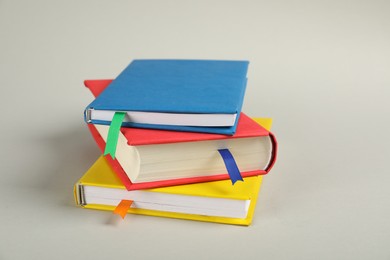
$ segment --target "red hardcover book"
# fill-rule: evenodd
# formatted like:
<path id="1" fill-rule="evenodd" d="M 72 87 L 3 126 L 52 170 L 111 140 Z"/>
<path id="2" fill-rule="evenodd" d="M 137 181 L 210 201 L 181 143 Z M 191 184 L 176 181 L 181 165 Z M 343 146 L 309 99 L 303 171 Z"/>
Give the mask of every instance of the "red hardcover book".
<path id="1" fill-rule="evenodd" d="M 277 151 L 277 143 L 274 135 L 259 125 L 245 114 L 241 113 L 235 136 L 228 136 L 224 135 L 160 130 L 121 127 L 122 142 L 118 140 L 116 159 L 112 159 L 110 155 L 104 156 L 128 190 L 134 190 L 203 182 L 229 179 L 226 169 L 217 168 L 224 162 L 214 147 L 229 148 L 232 152 L 243 177 L 267 174 L 275 163 Z M 106 134 L 108 126 L 88 124 L 91 133 L 102 152 L 104 151 Z M 83 82 L 96 98 L 113 80 L 87 80 Z M 130 169 L 135 163 L 143 162 L 144 177 L 132 182 L 130 178 L 136 179 Z M 160 170 L 173 159 L 169 157 L 183 157 L 179 163 L 173 163 L 178 169 L 162 171 Z M 183 170 L 189 165 L 193 165 L 199 168 L 188 170 L 190 174 L 201 176 L 183 177 Z M 252 154 L 246 154 L 246 147 L 252 147 L 257 151 Z M 202 164 L 207 168 L 202 172 L 195 172 L 202 168 Z M 152 176 L 155 172 L 162 175 L 157 178 Z M 260 156 L 258 160 L 254 163 L 253 156 Z M 134 157 L 136 161 L 129 162 L 130 157 Z M 146 162 L 153 156 L 155 161 Z M 209 173 L 208 167 L 215 169 Z M 241 168 L 240 163 L 247 166 Z M 258 166 L 257 161 L 263 161 Z M 133 147 L 139 148 L 135 152 Z M 121 148 L 124 152 L 121 157 Z M 196 154 L 195 160 L 192 154 Z"/>

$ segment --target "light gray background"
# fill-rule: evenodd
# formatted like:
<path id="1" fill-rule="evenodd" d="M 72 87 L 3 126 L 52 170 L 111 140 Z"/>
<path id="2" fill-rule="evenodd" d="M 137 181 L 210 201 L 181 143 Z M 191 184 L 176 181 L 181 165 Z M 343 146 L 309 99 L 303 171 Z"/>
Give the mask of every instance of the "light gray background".
<path id="1" fill-rule="evenodd" d="M 0 1 L 0 99 L 1 103 L 0 246 L 0 259 L 134 259 L 390 259 L 389 147 L 390 47 L 390 1 L 83 1 Z M 128 215 L 125 221 L 115 221 L 109 212 L 80 209 L 73 204 L 73 185 L 98 157 L 99 153 L 83 121 L 83 109 L 93 98 L 82 83 L 84 79 L 113 78 L 134 58 L 248 59 L 251 63 L 244 111 L 250 116 L 274 118 L 273 130 L 280 144 L 279 158 L 275 167 L 265 178 L 253 223 L 250 227 L 242 227 L 144 216 Z"/>

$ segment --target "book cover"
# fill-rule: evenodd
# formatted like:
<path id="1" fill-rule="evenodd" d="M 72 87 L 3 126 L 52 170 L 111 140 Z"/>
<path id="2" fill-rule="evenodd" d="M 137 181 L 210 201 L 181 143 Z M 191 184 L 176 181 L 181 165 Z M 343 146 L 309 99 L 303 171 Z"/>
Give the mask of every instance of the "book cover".
<path id="1" fill-rule="evenodd" d="M 243 177 L 263 175 L 269 172 L 273 165 L 276 159 L 277 149 L 277 144 L 273 135 L 266 129 L 260 126 L 244 114 L 243 114 L 238 125 L 236 136 L 232 137 L 224 135 L 181 132 L 165 131 L 149 129 L 127 128 L 122 128 L 121 131 L 126 137 L 130 145 L 157 143 L 163 143 L 206 140 L 211 139 L 220 139 L 235 138 L 247 136 L 270 136 L 273 143 L 272 158 L 266 170 L 249 171 L 240 173 Z M 209 176 L 204 176 L 155 181 L 139 183 L 132 183 L 120 163 L 117 159 L 112 159 L 111 156 L 106 156 L 106 159 L 112 167 L 127 189 L 132 190 L 161 187 L 185 184 L 229 179 L 228 173 Z M 110 82 L 109 80 L 89 80 L 84 83 L 95 96 L 99 95 Z M 103 152 L 105 145 L 104 139 L 99 133 L 93 124 L 87 124 L 97 144 Z M 262 119 L 262 123 L 267 122 Z"/>
<path id="2" fill-rule="evenodd" d="M 233 186 L 229 180 L 218 181 L 183 185 L 137 191 L 127 191 L 122 183 L 102 155 L 95 163 L 74 186 L 74 192 L 76 204 L 89 209 L 93 209 L 113 211 L 118 203 L 123 199 L 129 199 L 133 200 L 132 206 L 127 213 L 174 218 L 240 225 L 249 225 L 252 220 L 262 180 L 262 176 L 247 177 L 244 182 L 240 182 Z M 229 212 L 237 208 L 237 203 L 241 203 L 239 209 L 244 208 L 244 215 L 239 217 L 233 215 L 239 214 Z M 95 190 L 97 186 L 99 192 L 91 193 L 87 191 L 91 188 Z M 169 194 L 164 203 L 160 197 L 163 195 Z M 210 213 L 195 214 L 187 212 L 203 212 L 203 210 Z M 215 204 L 210 210 L 209 199 Z M 235 217 L 229 217 L 225 214 L 231 214 Z M 229 207 L 227 203 L 233 203 Z M 158 208 L 159 210 L 151 209 L 149 208 Z M 119 193 L 119 199 L 116 193 Z"/>
<path id="3" fill-rule="evenodd" d="M 231 135 L 235 133 L 243 102 L 247 81 L 246 76 L 249 62 L 245 61 L 190 60 L 134 60 L 85 110 L 85 118 L 88 123 L 109 125 L 115 111 L 128 112 L 122 124 L 123 126 L 183 131 L 215 133 Z"/>

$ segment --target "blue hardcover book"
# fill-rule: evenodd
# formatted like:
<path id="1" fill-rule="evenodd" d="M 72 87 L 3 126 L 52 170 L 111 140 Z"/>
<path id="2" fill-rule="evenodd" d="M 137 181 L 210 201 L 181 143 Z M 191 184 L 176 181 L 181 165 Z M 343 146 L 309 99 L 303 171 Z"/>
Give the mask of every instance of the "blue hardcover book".
<path id="1" fill-rule="evenodd" d="M 246 77 L 249 61 L 197 60 L 135 60 L 85 109 L 85 118 L 87 123 L 110 125 L 114 112 L 127 112 L 121 126 L 171 130 L 214 133 L 234 135 L 243 102 L 247 81 Z"/>

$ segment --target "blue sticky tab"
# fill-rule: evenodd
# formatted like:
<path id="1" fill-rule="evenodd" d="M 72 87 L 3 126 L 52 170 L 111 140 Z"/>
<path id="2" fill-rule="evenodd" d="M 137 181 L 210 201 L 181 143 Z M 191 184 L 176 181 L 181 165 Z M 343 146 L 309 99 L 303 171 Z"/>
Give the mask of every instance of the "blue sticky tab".
<path id="1" fill-rule="evenodd" d="M 220 149 L 218 150 L 223 160 L 233 185 L 234 185 L 236 181 L 240 180 L 243 181 L 243 179 L 236 163 L 233 156 L 228 149 Z"/>

